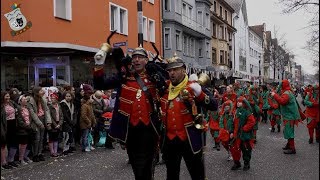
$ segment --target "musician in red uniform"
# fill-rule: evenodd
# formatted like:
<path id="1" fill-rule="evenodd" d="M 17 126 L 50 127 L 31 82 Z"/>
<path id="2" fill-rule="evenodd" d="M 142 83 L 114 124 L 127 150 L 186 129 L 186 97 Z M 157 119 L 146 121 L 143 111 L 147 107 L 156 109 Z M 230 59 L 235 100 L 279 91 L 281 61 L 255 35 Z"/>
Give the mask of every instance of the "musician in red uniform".
<path id="1" fill-rule="evenodd" d="M 203 154 L 204 136 L 204 129 L 202 129 L 200 124 L 204 121 L 197 111 L 197 107 L 204 107 L 209 110 L 216 111 L 218 107 L 217 102 L 214 100 L 212 95 L 209 96 L 205 94 L 200 85 L 196 82 L 192 82 L 188 81 L 188 76 L 186 73 L 186 67 L 183 61 L 178 57 L 174 57 L 169 60 L 167 67 L 170 79 L 168 91 L 161 99 L 162 118 L 165 125 L 166 133 L 164 139 L 164 145 L 165 149 L 164 154 L 166 156 L 167 180 L 179 180 L 180 165 L 183 157 L 192 179 L 197 179 L 201 180 L 205 179 L 204 160 Z"/>
<path id="2" fill-rule="evenodd" d="M 154 114 L 156 107 L 154 102 L 159 101 L 159 96 L 154 84 L 146 72 L 146 67 L 148 60 L 147 52 L 141 47 L 134 49 L 132 56 L 132 62 L 124 63 L 117 75 L 109 78 L 104 78 L 104 59 L 100 57 L 105 55 L 106 52 L 98 52 L 95 57 L 96 65 L 94 76 L 94 81 L 95 89 L 117 89 L 117 96 L 110 128 L 109 136 L 121 143 L 122 147 L 126 146 L 127 152 L 136 180 L 149 180 L 153 179 L 154 164 L 153 162 L 159 137 L 158 129 L 161 121 Z M 111 59 L 115 59 L 117 61 L 125 61 L 123 57 L 123 53 L 121 49 L 113 49 Z"/>

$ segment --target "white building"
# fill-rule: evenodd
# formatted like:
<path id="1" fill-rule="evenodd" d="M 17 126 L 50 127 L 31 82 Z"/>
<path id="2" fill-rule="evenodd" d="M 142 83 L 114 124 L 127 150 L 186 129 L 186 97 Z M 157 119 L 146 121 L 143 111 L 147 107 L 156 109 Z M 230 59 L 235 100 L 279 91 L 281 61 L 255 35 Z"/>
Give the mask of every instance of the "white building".
<path id="1" fill-rule="evenodd" d="M 248 22 L 246 5 L 246 1 L 244 0 L 225 0 L 235 11 L 233 15 L 233 27 L 237 29 L 237 33 L 236 31 L 235 36 L 233 39 L 234 54 L 233 71 L 234 69 L 233 77 L 239 77 L 245 80 L 250 81 L 250 77 L 249 48 L 249 33 Z"/>
<path id="2" fill-rule="evenodd" d="M 250 73 L 250 77 L 252 82 L 259 83 L 259 79 L 260 79 L 260 83 L 262 83 L 260 77 L 262 73 L 263 75 L 263 67 L 261 67 L 261 65 L 263 61 L 263 50 L 264 52 L 263 43 L 263 32 L 259 33 L 260 32 L 257 32 L 255 27 L 250 26 L 249 29 L 249 56 L 248 60 L 249 58 Z"/>

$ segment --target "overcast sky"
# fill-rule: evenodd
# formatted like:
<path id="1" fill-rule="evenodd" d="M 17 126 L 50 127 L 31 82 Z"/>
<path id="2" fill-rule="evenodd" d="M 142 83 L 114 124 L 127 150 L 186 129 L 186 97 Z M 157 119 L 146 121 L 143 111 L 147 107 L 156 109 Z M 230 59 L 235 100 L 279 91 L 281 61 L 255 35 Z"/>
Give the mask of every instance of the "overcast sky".
<path id="1" fill-rule="evenodd" d="M 306 27 L 309 20 L 308 15 L 303 12 L 298 12 L 291 14 L 284 14 L 281 12 L 283 7 L 281 4 L 278 4 L 278 0 L 246 0 L 249 26 L 259 25 L 266 22 L 266 30 L 272 32 L 272 36 L 274 39 L 274 25 L 278 31 L 278 39 L 284 34 L 284 40 L 286 40 L 288 48 L 293 52 L 296 56 L 294 61 L 301 65 L 304 72 L 310 74 L 314 74 L 317 68 L 313 68 L 313 62 L 311 61 L 307 51 L 303 50 L 303 48 L 306 44 L 306 40 L 309 38 L 307 29 L 303 29 Z"/>

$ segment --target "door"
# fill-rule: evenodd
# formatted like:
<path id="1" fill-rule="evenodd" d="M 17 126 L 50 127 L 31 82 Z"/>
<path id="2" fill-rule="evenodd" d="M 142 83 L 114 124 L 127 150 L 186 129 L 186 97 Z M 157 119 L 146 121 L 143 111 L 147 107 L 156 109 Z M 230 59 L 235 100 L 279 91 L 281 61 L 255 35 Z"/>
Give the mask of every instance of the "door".
<path id="1" fill-rule="evenodd" d="M 37 66 L 35 69 L 35 84 L 36 86 L 47 87 L 56 86 L 56 70 L 55 66 Z"/>

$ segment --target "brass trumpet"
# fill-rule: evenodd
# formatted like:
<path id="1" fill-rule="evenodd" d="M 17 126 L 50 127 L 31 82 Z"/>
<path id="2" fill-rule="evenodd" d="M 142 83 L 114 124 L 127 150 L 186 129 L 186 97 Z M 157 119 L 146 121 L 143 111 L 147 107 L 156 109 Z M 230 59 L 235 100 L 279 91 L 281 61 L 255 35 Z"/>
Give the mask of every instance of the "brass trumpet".
<path id="1" fill-rule="evenodd" d="M 205 73 L 201 73 L 198 78 L 198 83 L 202 86 L 209 86 L 210 84 L 210 77 Z"/>

